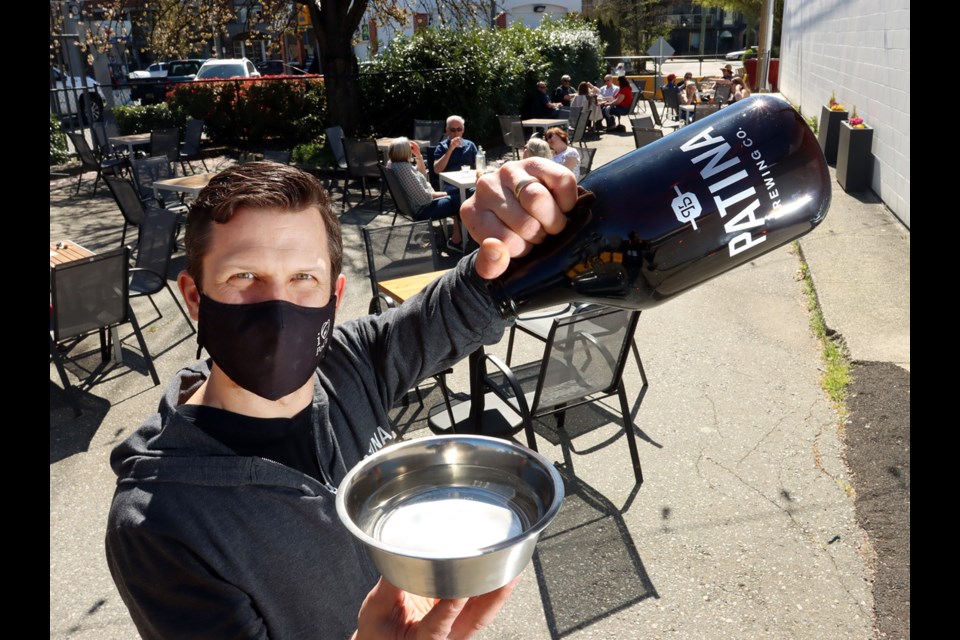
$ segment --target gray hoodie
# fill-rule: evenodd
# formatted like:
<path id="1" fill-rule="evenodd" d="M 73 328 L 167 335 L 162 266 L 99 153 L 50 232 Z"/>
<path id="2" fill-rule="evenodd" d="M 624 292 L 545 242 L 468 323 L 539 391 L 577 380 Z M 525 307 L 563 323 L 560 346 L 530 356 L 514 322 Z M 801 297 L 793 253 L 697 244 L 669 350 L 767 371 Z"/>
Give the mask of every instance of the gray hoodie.
<path id="1" fill-rule="evenodd" d="M 181 370 L 161 398 L 158 412 L 112 452 L 111 464 L 119 479 L 108 520 L 106 550 L 109 569 L 143 639 L 156 638 L 346 638 L 354 631 L 360 604 L 379 576 L 365 551 L 342 526 L 336 514 L 334 489 L 352 466 L 393 438 L 387 411 L 417 382 L 448 367 L 484 344 L 493 344 L 501 338 L 505 326 L 473 273 L 473 257 L 468 257 L 441 279 L 398 308 L 337 326 L 324 362 L 316 373 L 311 424 L 325 483 L 269 459 L 239 456 L 184 418 L 176 409 L 209 375 L 209 363 L 203 360 Z"/>

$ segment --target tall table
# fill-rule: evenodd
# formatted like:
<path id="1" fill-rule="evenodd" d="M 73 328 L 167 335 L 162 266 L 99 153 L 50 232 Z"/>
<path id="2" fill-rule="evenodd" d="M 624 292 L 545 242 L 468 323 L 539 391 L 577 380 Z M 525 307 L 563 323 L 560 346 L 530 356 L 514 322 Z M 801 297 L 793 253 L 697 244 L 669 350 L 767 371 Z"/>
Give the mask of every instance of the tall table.
<path id="1" fill-rule="evenodd" d="M 519 419 L 514 423 L 508 421 L 505 415 L 512 415 L 512 412 L 485 409 L 485 395 L 482 379 L 484 350 L 482 345 L 468 356 L 469 372 L 470 401 L 458 403 L 452 407 L 452 412 L 448 412 L 445 404 L 442 403 L 430 408 L 428 422 L 433 431 L 463 434 L 480 434 L 493 435 L 511 433 L 520 426 Z M 378 282 L 378 289 L 400 303 L 416 294 L 447 271 L 436 271 Z M 451 424 L 450 413 L 454 416 Z"/>
<path id="2" fill-rule="evenodd" d="M 523 127 L 546 130 L 552 127 L 560 127 L 566 129 L 569 123 L 569 118 L 531 118 L 522 120 L 522 125 Z"/>
<path id="3" fill-rule="evenodd" d="M 207 172 L 181 177 L 155 181 L 152 186 L 154 190 L 155 196 L 159 198 L 159 191 L 164 190 L 187 194 L 195 198 L 217 173 L 215 172 Z"/>
<path id="4" fill-rule="evenodd" d="M 151 133 L 141 133 L 139 134 L 133 134 L 117 136 L 111 136 L 107 138 L 111 145 L 120 146 L 125 146 L 128 151 L 128 155 L 132 157 L 137 146 L 150 145 Z"/>
<path id="5" fill-rule="evenodd" d="M 56 266 L 77 260 L 94 256 L 95 253 L 76 243 L 70 240 L 65 240 L 57 242 L 50 242 L 50 270 Z M 120 344 L 118 328 L 115 326 L 110 328 L 111 336 L 111 341 L 113 345 L 113 361 L 117 363 L 122 363 L 122 352 Z"/>

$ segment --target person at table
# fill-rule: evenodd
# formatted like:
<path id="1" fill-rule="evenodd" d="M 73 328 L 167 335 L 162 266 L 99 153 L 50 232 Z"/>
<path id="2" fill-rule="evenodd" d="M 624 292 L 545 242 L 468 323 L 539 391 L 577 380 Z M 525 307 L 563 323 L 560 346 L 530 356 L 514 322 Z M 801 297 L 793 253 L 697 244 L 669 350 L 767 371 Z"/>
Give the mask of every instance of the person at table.
<path id="1" fill-rule="evenodd" d="M 600 121 L 603 116 L 598 103 L 599 93 L 599 89 L 587 81 L 581 81 L 578 85 L 576 94 L 570 103 L 571 107 L 578 107 L 589 110 L 588 117 L 588 123 L 594 123 Z"/>
<path id="2" fill-rule="evenodd" d="M 619 85 L 614 82 L 614 78 L 610 73 L 604 76 L 604 84 L 599 89 L 598 105 L 601 109 L 601 118 L 602 116 L 602 108 L 607 105 L 612 103 L 619 90 Z M 597 132 L 601 129 L 603 121 L 599 118 L 594 123 L 594 128 Z"/>
<path id="3" fill-rule="evenodd" d="M 568 146 L 568 134 L 566 130 L 558 127 L 551 127 L 546 132 L 544 138 L 553 153 L 552 160 L 555 162 L 564 166 L 571 171 L 576 179 L 579 180 L 580 174 L 580 155 L 576 148 Z"/>
<path id="4" fill-rule="evenodd" d="M 545 81 L 539 81 L 536 86 L 536 90 L 531 100 L 530 113 L 530 118 L 556 118 L 561 117 L 561 104 L 555 102 L 551 102 L 547 92 L 547 86 Z"/>
<path id="5" fill-rule="evenodd" d="M 549 145 L 544 138 L 534 135 L 527 141 L 521 158 L 540 157 L 550 159 L 553 157 L 553 152 Z"/>
<path id="6" fill-rule="evenodd" d="M 679 100 L 681 105 L 696 105 L 699 101 L 697 85 L 691 72 L 687 72 L 679 85 Z M 688 123 L 693 121 L 693 112 L 688 110 L 681 110 L 681 117 Z"/>
<path id="7" fill-rule="evenodd" d="M 679 93 L 679 87 L 676 81 L 676 74 L 670 73 L 667 77 L 665 83 L 661 87 L 661 94 L 666 94 L 669 90 L 675 93 Z"/>
<path id="8" fill-rule="evenodd" d="M 577 92 L 571 85 L 571 77 L 568 75 L 563 75 L 559 86 L 553 91 L 552 101 L 562 106 L 560 108 L 569 110 L 572 105 L 572 101 Z"/>
<path id="9" fill-rule="evenodd" d="M 434 191 L 427 176 L 427 169 L 418 144 L 404 137 L 397 137 L 388 148 L 388 167 L 397 177 L 401 187 L 415 211 L 415 220 L 438 220 L 453 219 L 449 239 L 450 243 L 459 248 L 462 242 L 462 236 L 457 215 L 460 205 L 459 191 L 453 196 L 445 192 Z M 416 167 L 410 162 L 414 159 Z"/>
<path id="10" fill-rule="evenodd" d="M 734 77 L 733 68 L 731 64 L 728 63 L 721 68 L 721 77 L 715 82 L 718 84 L 729 84 L 733 81 Z"/>
<path id="11" fill-rule="evenodd" d="M 352 466 L 396 439 L 388 411 L 418 382 L 449 367 L 483 345 L 498 343 L 507 327 L 484 283 L 501 275 L 513 259 L 562 229 L 579 193 L 571 173 L 546 159 L 535 158 L 510 163 L 480 179 L 477 194 L 462 205 L 461 215 L 480 247 L 400 307 L 335 325 L 333 319 L 346 291 L 340 223 L 320 179 L 290 165 L 258 161 L 234 165 L 216 175 L 193 203 L 186 228 L 186 263 L 176 282 L 198 328 L 198 344 L 208 355 L 176 372 L 153 414 L 110 453 L 110 463 L 118 478 L 105 529 L 106 560 L 116 586 L 143 639 L 277 638 L 294 639 L 471 638 L 494 619 L 520 578 L 484 596 L 436 600 L 404 592 L 380 577 L 367 551 L 340 522 L 335 509 L 335 489 Z"/>
<path id="12" fill-rule="evenodd" d="M 606 121 L 606 131 L 611 132 L 618 130 L 615 124 L 615 116 L 620 115 L 627 115 L 632 105 L 633 97 L 632 89 L 628 79 L 624 76 L 618 76 L 619 89 L 612 101 L 601 109 Z"/>

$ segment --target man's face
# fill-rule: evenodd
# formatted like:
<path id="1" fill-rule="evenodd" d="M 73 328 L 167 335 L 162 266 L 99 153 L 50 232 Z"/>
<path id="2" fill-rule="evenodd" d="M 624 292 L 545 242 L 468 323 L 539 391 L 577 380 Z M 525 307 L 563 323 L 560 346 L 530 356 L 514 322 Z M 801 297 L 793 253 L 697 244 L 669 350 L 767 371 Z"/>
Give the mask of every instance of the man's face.
<path id="1" fill-rule="evenodd" d="M 544 84 L 538 84 L 537 87 L 538 90 L 542 92 L 546 92 L 546 85 Z"/>
<path id="2" fill-rule="evenodd" d="M 446 127 L 445 132 L 450 139 L 463 137 L 465 126 L 463 121 L 453 120 Z"/>
<path id="3" fill-rule="evenodd" d="M 344 279 L 342 273 L 337 279 L 335 292 L 331 290 L 330 260 L 326 230 L 317 207 L 311 207 L 297 212 L 240 208 L 227 224 L 213 224 L 209 250 L 203 258 L 203 275 L 202 292 L 216 301 L 228 304 L 245 304 L 274 300 L 283 300 L 304 307 L 322 307 L 328 303 L 333 292 L 338 295 L 338 307 L 342 298 Z M 190 276 L 183 272 L 178 281 L 193 318 L 198 319 L 200 289 Z"/>
<path id="4" fill-rule="evenodd" d="M 606 85 L 611 86 L 613 82 L 613 80 L 611 76 L 606 76 L 604 79 Z"/>

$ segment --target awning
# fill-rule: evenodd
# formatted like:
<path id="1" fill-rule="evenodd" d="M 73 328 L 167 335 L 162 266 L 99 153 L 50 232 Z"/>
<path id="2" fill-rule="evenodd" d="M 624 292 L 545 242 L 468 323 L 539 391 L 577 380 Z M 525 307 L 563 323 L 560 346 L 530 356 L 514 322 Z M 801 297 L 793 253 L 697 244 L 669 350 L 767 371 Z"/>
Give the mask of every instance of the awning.
<path id="1" fill-rule="evenodd" d="M 728 30 L 725 30 L 720 33 L 720 37 L 723 38 L 732 38 L 733 34 Z"/>

